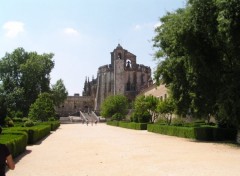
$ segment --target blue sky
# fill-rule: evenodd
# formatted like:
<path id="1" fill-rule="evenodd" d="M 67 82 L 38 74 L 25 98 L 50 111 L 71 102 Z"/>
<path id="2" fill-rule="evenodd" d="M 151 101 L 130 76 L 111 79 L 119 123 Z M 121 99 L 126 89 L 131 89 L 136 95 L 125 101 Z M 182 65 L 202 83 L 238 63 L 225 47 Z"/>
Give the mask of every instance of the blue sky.
<path id="1" fill-rule="evenodd" d="M 0 0 L 0 58 L 4 57 L 6 52 L 11 53 L 15 48 L 22 47 L 28 52 L 35 51 L 39 54 L 48 53 L 55 53 L 54 58 L 55 66 L 51 74 L 51 84 L 55 84 L 57 80 L 62 79 L 70 95 L 77 93 L 82 94 L 83 86 L 86 76 L 91 80 L 94 75 L 95 78 L 99 67 L 110 63 L 110 54 L 120 42 L 121 46 L 137 56 L 137 63 L 146 65 L 151 67 L 153 72 L 157 65 L 152 56 L 154 52 L 151 40 L 154 36 L 154 27 L 160 24 L 158 19 L 167 13 L 185 6 L 187 0 Z"/>

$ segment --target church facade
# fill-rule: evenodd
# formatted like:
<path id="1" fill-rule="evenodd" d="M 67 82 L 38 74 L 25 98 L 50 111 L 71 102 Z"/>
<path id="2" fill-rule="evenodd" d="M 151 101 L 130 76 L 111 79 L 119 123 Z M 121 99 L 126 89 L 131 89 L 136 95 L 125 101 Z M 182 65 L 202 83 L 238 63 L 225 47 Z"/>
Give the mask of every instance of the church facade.
<path id="1" fill-rule="evenodd" d="M 137 57 L 133 54 L 124 48 L 119 44 L 111 53 L 111 59 L 110 64 L 104 65 L 98 68 L 97 74 L 97 78 L 92 78 L 91 82 L 88 77 L 86 78 L 83 89 L 82 96 L 78 96 L 74 98 L 69 96 L 63 106 L 61 110 L 70 114 L 75 113 L 72 111 L 87 110 L 92 110 L 99 111 L 103 102 L 107 96 L 112 95 L 119 95 L 117 94 L 125 95 L 130 103 L 134 100 L 138 93 L 152 84 L 151 71 L 151 67 L 147 66 L 137 63 Z M 73 102 L 68 101 L 73 98 Z M 76 106 L 70 109 L 69 108 L 74 105 Z M 65 107 L 69 107 L 67 109 L 63 110 Z M 70 103 L 71 105 L 66 105 Z M 62 107 L 56 108 L 58 109 Z"/>

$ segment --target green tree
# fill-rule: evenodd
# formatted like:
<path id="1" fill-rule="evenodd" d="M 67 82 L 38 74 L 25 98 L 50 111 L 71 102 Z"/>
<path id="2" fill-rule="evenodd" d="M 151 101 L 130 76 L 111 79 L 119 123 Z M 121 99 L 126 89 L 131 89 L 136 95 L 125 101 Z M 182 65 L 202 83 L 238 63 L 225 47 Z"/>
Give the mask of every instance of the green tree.
<path id="1" fill-rule="evenodd" d="M 101 112 L 100 112 L 102 116 L 108 118 L 114 116 L 114 115 L 118 117 L 118 121 L 120 117 L 121 114 L 123 119 L 127 113 L 128 103 L 128 102 L 127 98 L 123 95 L 114 95 L 116 96 L 111 95 L 113 96 L 108 96 L 103 102 L 101 106 Z M 118 115 L 115 115 L 116 114 Z"/>
<path id="2" fill-rule="evenodd" d="M 0 82 L 0 125 L 4 123 L 4 114 L 7 114 L 7 107 L 5 101 L 5 95 L 3 87 L 3 86 Z"/>
<path id="3" fill-rule="evenodd" d="M 155 97 L 151 95 L 147 96 L 141 95 L 136 98 L 134 104 L 134 115 L 133 115 L 136 122 L 152 122 L 156 119 L 158 115 L 156 109 L 157 105 L 159 100 Z"/>
<path id="4" fill-rule="evenodd" d="M 174 102 L 176 105 L 176 113 L 182 115 L 186 115 L 189 108 L 193 110 L 193 115 L 206 117 L 211 114 L 216 116 L 220 124 L 228 127 L 233 126 L 240 122 L 240 92 L 238 91 L 240 87 L 240 58 L 240 36 L 239 32 L 240 28 L 240 2 L 236 0 L 189 0 L 187 6 L 172 13 L 168 13 L 161 19 L 162 25 L 156 29 L 156 35 L 153 40 L 154 46 L 159 49 L 155 54 L 156 58 L 164 58 L 160 63 L 155 74 L 155 78 L 158 82 L 163 81 L 171 91 Z"/>
<path id="5" fill-rule="evenodd" d="M 157 111 L 164 116 L 169 126 L 171 124 L 172 118 L 173 112 L 174 114 L 175 107 L 173 99 L 169 98 L 167 98 L 167 99 L 163 101 L 159 101 L 158 105 L 157 106 Z"/>
<path id="6" fill-rule="evenodd" d="M 156 29 L 156 35 L 153 40 L 154 42 L 154 47 L 159 49 L 155 54 L 155 58 L 166 58 L 160 62 L 154 74 L 154 77 L 158 84 L 163 83 L 170 89 L 172 96 L 176 103 L 176 113 L 180 115 L 186 115 L 188 110 L 191 105 L 191 94 L 194 84 L 189 84 L 194 81 L 194 76 L 191 66 L 190 68 L 189 58 L 186 54 L 185 48 L 183 47 L 182 43 L 185 39 L 181 36 L 187 36 L 187 34 L 188 12 L 182 9 L 180 9 L 173 13 L 169 13 L 161 19 L 162 25 Z"/>
<path id="7" fill-rule="evenodd" d="M 48 121 L 49 118 L 55 117 L 56 113 L 55 112 L 53 101 L 51 95 L 48 93 L 43 93 L 39 95 L 39 96 L 36 100 L 31 106 L 29 112 L 28 117 L 34 120 L 47 121 Z"/>
<path id="8" fill-rule="evenodd" d="M 24 115 L 27 115 L 30 106 L 37 98 L 39 93 L 44 92 L 50 92 L 49 82 L 50 84 L 50 73 L 54 66 L 54 62 L 52 60 L 54 54 L 44 54 L 40 55 L 35 52 L 27 52 L 22 48 L 17 48 L 11 53 L 6 53 L 4 57 L 0 61 L 0 79 L 2 90 L 1 95 L 5 102 L 5 106 L 16 112 L 19 111 L 23 112 Z M 6 114 L 1 114 L 2 116 L 6 116 Z"/>
<path id="9" fill-rule="evenodd" d="M 62 79 L 59 80 L 55 83 L 57 84 L 52 85 L 51 91 L 52 93 L 54 104 L 56 106 L 60 106 L 60 104 L 64 102 L 66 99 L 68 95 L 68 93 L 66 89 Z"/>

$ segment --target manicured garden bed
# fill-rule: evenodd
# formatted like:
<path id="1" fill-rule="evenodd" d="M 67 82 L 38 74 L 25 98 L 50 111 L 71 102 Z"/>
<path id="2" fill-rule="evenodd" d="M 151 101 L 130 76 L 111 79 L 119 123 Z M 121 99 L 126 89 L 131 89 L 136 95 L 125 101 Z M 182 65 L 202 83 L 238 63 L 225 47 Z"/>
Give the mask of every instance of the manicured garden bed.
<path id="1" fill-rule="evenodd" d="M 167 135 L 180 137 L 193 139 L 203 141 L 236 141 L 237 133 L 237 129 L 233 129 L 219 128 L 216 126 L 205 125 L 204 123 L 198 123 L 186 124 L 186 126 L 178 126 L 162 124 L 155 124 L 139 123 L 120 121 L 108 121 L 107 124 L 113 126 L 121 127 L 130 129 L 141 130 L 147 130 L 150 132 L 152 132 Z"/>
<path id="2" fill-rule="evenodd" d="M 26 146 L 28 145 L 32 145 L 36 143 L 45 137 L 50 134 L 50 132 L 55 130 L 60 126 L 60 122 L 56 121 L 49 121 L 51 122 L 47 122 L 39 123 L 34 126 L 30 127 L 26 127 L 19 125 L 16 126 L 18 127 L 13 127 L 3 128 L 3 131 L 1 136 L 0 137 L 0 143 L 5 144 L 9 149 L 14 157 L 15 157 L 22 153 L 26 150 Z"/>
<path id="3" fill-rule="evenodd" d="M 141 130 L 147 130 L 147 123 L 138 123 L 132 122 L 116 121 L 108 121 L 107 124 L 112 126 L 116 126 L 130 129 Z"/>
<path id="4" fill-rule="evenodd" d="M 172 126 L 166 125 L 152 124 L 148 124 L 147 129 L 150 133 L 151 132 L 168 135 L 181 137 L 194 139 L 198 140 L 209 141 L 236 141 L 237 131 L 236 129 L 231 129 L 219 128 L 215 126 L 208 126 L 192 127 Z"/>

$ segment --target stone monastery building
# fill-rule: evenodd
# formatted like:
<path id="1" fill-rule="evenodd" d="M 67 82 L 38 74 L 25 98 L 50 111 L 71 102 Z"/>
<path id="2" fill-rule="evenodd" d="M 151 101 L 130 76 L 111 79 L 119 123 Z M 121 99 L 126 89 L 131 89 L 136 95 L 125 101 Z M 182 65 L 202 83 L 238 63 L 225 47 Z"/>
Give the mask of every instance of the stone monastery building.
<path id="1" fill-rule="evenodd" d="M 152 84 L 151 72 L 151 68 L 137 63 L 136 55 L 133 54 L 125 49 L 119 44 L 111 53 L 111 63 L 107 65 L 102 66 L 98 68 L 97 77 L 96 79 L 92 78 L 90 82 L 88 77 L 86 78 L 83 91 L 81 96 L 77 94 L 68 97 L 64 104 L 57 108 L 57 111 L 60 116 L 66 116 L 70 114 L 78 113 L 80 111 L 91 111 L 93 110 L 97 112 L 100 110 L 102 103 L 107 96 L 112 95 L 117 95 L 119 94 L 124 95 L 128 98 L 129 102 L 133 101 L 138 94 L 143 90 L 148 87 Z"/>

